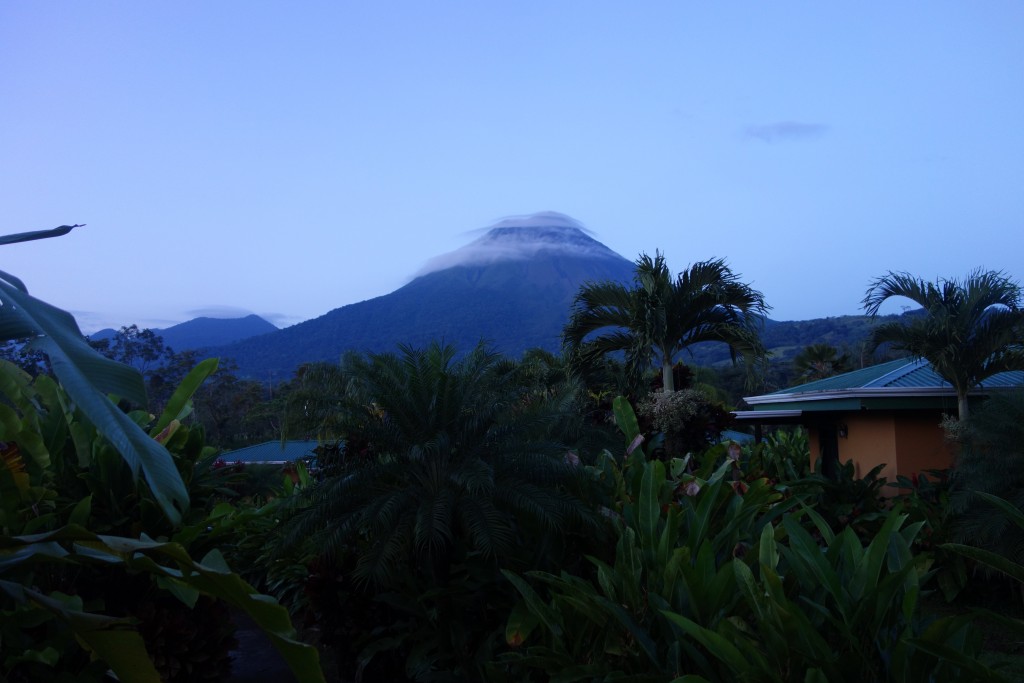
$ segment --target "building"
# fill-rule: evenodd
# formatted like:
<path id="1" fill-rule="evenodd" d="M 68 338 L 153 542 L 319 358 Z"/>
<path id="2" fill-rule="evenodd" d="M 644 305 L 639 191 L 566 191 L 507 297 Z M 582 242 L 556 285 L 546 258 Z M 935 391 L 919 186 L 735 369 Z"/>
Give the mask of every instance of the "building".
<path id="1" fill-rule="evenodd" d="M 270 441 L 259 444 L 225 452 L 218 458 L 226 464 L 267 465 L 285 466 L 300 460 L 308 460 L 316 456 L 315 450 L 321 444 L 316 440 L 290 440 L 286 441 Z"/>
<path id="2" fill-rule="evenodd" d="M 853 460 L 857 476 L 862 476 L 878 465 L 885 464 L 881 475 L 893 482 L 898 474 L 906 476 L 928 469 L 942 469 L 952 465 L 955 451 L 941 427 L 943 415 L 957 415 L 957 399 L 954 389 L 934 371 L 927 361 L 919 359 L 901 359 L 758 396 L 744 398 L 751 409 L 734 413 L 741 423 L 753 424 L 759 430 L 761 425 L 790 423 L 806 426 L 809 436 L 812 462 L 822 458 L 822 470 L 828 474 L 840 463 Z M 991 392 L 1024 387 L 1024 371 L 1006 372 L 988 378 L 971 394 L 972 402 L 980 400 Z"/>

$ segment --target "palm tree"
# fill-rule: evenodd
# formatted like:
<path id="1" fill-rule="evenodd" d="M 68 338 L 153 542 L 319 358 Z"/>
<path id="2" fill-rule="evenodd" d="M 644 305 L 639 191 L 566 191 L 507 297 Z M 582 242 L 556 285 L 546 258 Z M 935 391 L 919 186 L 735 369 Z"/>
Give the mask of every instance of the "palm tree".
<path id="1" fill-rule="evenodd" d="M 661 366 L 664 390 L 674 391 L 672 368 L 677 356 L 692 344 L 710 341 L 727 343 L 735 361 L 737 353 L 752 359 L 763 357 L 765 353 L 758 334 L 758 316 L 769 310 L 762 294 L 741 281 L 720 258 L 696 263 L 673 279 L 661 253 L 657 251 L 655 258 L 643 253 L 637 260 L 633 288 L 614 282 L 588 283 L 581 288 L 575 299 L 571 318 L 563 333 L 564 341 L 571 355 L 587 363 L 616 352 L 624 352 L 629 373 L 635 382 L 654 361 Z"/>
<path id="2" fill-rule="evenodd" d="M 847 353 L 841 354 L 833 345 L 822 343 L 807 346 L 793 358 L 793 368 L 799 378 L 804 381 L 813 381 L 830 377 L 850 370 L 850 359 Z"/>
<path id="3" fill-rule="evenodd" d="M 492 561 L 523 550 L 540 551 L 544 540 L 558 544 L 558 533 L 530 534 L 523 529 L 554 532 L 586 517 L 583 505 L 564 488 L 577 473 L 565 460 L 566 448 L 560 438 L 566 419 L 577 419 L 575 396 L 558 393 L 544 396 L 521 387 L 513 378 L 521 371 L 516 365 L 481 345 L 459 360 L 454 347 L 435 343 L 423 350 L 402 346 L 398 354 L 347 355 L 341 366 L 314 365 L 305 370 L 304 381 L 342 389 L 334 397 L 321 400 L 316 409 L 333 406 L 330 426 L 347 440 L 346 464 L 339 474 L 326 480 L 310 493 L 309 507 L 298 516 L 290 532 L 294 539 L 311 539 L 320 551 L 330 555 L 349 544 L 360 548 L 354 574 L 361 582 L 387 585 L 407 572 L 422 573 L 433 584 L 443 583 L 453 562 L 470 554 Z M 318 420 L 327 413 L 313 412 Z"/>
<path id="4" fill-rule="evenodd" d="M 875 316 L 884 302 L 893 297 L 906 297 L 924 308 L 924 315 L 905 322 L 886 323 L 873 330 L 871 341 L 874 348 L 886 343 L 930 362 L 934 370 L 953 387 L 957 394 L 959 418 L 963 420 L 969 416 L 968 393 L 987 378 L 1005 371 L 1024 369 L 1024 350 L 1021 345 L 1024 334 L 1024 314 L 1020 285 L 1000 272 L 977 270 L 970 272 L 963 281 L 941 278 L 932 284 L 903 272 L 891 272 L 875 280 L 869 288 L 862 303 L 867 314 Z"/>

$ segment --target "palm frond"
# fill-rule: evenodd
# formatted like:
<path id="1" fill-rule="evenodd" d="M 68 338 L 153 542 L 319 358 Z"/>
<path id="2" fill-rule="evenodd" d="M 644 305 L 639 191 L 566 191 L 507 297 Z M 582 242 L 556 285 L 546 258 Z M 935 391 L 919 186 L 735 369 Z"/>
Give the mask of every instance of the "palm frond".
<path id="1" fill-rule="evenodd" d="M 352 575 L 356 582 L 365 585 L 372 584 L 387 585 L 399 566 L 403 565 L 409 553 L 414 522 L 411 514 L 405 514 L 396 525 L 371 541 L 368 548 L 362 549 Z"/>
<path id="2" fill-rule="evenodd" d="M 962 410 L 966 410 L 966 394 L 987 378 L 998 372 L 1024 368 L 1024 360 L 1018 352 L 1024 331 L 1024 312 L 1021 308 L 1022 294 L 1020 286 L 1000 272 L 977 269 L 962 280 L 940 279 L 931 284 L 908 274 L 891 272 L 873 281 L 862 303 L 869 315 L 876 315 L 881 305 L 892 297 L 906 297 L 924 307 L 924 315 L 905 322 L 882 324 L 873 331 L 871 341 L 873 349 L 886 343 L 929 361 L 937 373 L 956 389 Z"/>
<path id="3" fill-rule="evenodd" d="M 453 542 L 453 524 L 457 502 L 457 494 L 451 488 L 440 488 L 420 500 L 413 529 L 413 542 L 416 552 L 425 556 L 432 561 L 436 558 L 445 554 Z"/>
<path id="4" fill-rule="evenodd" d="M 458 509 L 459 522 L 465 533 L 471 547 L 489 557 L 502 556 L 512 547 L 514 536 L 506 515 L 497 508 L 490 498 L 464 497 L 460 502 Z"/>

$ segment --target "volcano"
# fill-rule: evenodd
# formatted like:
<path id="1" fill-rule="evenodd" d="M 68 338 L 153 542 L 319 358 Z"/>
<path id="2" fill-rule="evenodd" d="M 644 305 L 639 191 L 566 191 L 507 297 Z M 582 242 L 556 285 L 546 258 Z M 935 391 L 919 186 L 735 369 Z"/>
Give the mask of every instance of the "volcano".
<path id="1" fill-rule="evenodd" d="M 534 346 L 556 352 L 560 349 L 562 329 L 568 320 L 573 299 L 583 283 L 605 281 L 632 282 L 634 264 L 591 237 L 579 222 L 554 211 L 504 219 L 490 227 L 482 236 L 462 248 L 430 260 L 412 281 L 390 294 L 337 308 L 323 315 L 288 328 L 209 350 L 209 354 L 236 360 L 242 375 L 256 379 L 277 381 L 288 378 L 300 364 L 313 361 L 338 361 L 344 351 L 377 352 L 395 350 L 400 343 L 421 347 L 435 340 L 452 344 L 460 351 L 468 350 L 481 341 L 489 342 L 496 351 L 515 357 Z"/>

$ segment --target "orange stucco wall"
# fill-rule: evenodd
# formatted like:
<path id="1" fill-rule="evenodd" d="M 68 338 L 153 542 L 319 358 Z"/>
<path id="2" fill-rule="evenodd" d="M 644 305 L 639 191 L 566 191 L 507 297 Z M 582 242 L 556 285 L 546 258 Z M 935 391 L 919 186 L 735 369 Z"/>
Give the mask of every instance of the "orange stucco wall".
<path id="1" fill-rule="evenodd" d="M 922 412 L 899 415 L 896 438 L 899 457 L 899 473 L 907 476 L 929 469 L 943 469 L 952 466 L 955 450 L 945 437 L 945 433 L 939 425 L 941 417 L 938 413 Z"/>
<path id="2" fill-rule="evenodd" d="M 949 467 L 953 460 L 953 452 L 940 426 L 941 415 L 937 412 L 925 411 L 860 411 L 833 415 L 827 418 L 827 425 L 845 425 L 847 436 L 838 438 L 838 450 L 840 464 L 853 459 L 856 476 L 862 477 L 879 464 L 885 465 L 880 475 L 893 482 L 897 475 L 909 476 L 927 469 L 941 469 Z M 818 424 L 808 424 L 812 462 L 818 459 L 821 452 Z"/>

